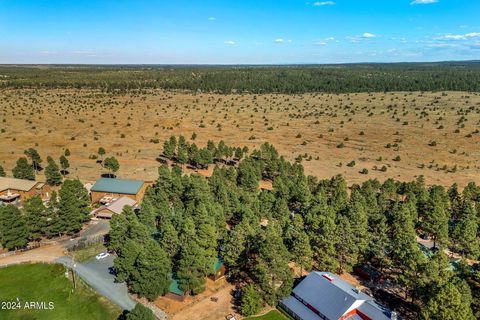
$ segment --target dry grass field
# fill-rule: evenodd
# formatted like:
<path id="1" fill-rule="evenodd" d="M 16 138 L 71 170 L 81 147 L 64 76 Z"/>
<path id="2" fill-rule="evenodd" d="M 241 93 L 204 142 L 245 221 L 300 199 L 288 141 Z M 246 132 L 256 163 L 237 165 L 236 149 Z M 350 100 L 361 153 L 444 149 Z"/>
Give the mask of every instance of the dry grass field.
<path id="1" fill-rule="evenodd" d="M 104 170 L 95 160 L 89 159 L 102 146 L 108 151 L 106 156 L 115 155 L 120 163 L 119 177 L 152 180 L 156 178 L 158 163 L 155 159 L 161 153 L 164 141 L 170 136 L 184 134 L 189 140 L 193 132 L 197 134 L 196 143 L 202 146 L 210 139 L 217 142 L 222 139 L 229 145 L 236 146 L 246 145 L 251 149 L 269 141 L 290 161 L 301 155 L 307 172 L 320 178 L 329 178 L 336 174 L 343 174 L 349 183 L 360 182 L 369 178 L 411 180 L 423 174 L 427 183 L 449 185 L 456 181 L 461 187 L 471 181 L 480 182 L 480 94 L 461 92 L 419 92 L 332 94 L 301 94 L 293 95 L 271 94 L 260 95 L 246 94 L 233 94 L 229 95 L 152 90 L 134 94 L 116 95 L 93 90 L 3 89 L 0 93 L 0 162 L 9 176 L 17 158 L 21 156 L 26 148 L 35 147 L 45 159 L 48 154 L 57 159 L 67 147 L 70 151 L 71 177 L 78 177 L 85 181 L 94 181 Z M 367 174 L 359 172 L 364 168 L 368 170 Z"/>

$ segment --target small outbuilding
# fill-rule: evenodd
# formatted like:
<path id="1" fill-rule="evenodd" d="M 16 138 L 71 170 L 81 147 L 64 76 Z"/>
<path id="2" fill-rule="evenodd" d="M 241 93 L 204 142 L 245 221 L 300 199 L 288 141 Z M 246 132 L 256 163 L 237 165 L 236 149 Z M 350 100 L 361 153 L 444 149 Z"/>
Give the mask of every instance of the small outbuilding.
<path id="1" fill-rule="evenodd" d="M 114 178 L 99 178 L 95 183 L 90 190 L 91 199 L 92 203 L 99 203 L 106 204 L 112 202 L 116 198 L 126 197 L 136 201 L 136 203 L 140 203 L 143 198 L 147 186 L 145 182 L 141 180 L 118 179 Z"/>

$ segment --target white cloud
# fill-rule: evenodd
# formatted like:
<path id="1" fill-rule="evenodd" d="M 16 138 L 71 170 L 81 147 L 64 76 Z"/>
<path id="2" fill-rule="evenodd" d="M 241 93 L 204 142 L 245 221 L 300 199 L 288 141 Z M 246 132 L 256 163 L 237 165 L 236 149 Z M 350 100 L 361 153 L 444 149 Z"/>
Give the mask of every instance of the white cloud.
<path id="1" fill-rule="evenodd" d="M 229 40 L 230 41 L 225 41 L 225 44 L 230 45 L 234 45 L 237 43 L 235 41 Z"/>
<path id="2" fill-rule="evenodd" d="M 93 51 L 83 50 L 75 50 L 71 52 L 72 54 L 77 55 L 88 57 L 95 57 L 96 55 L 97 54 Z"/>
<path id="3" fill-rule="evenodd" d="M 333 1 L 318 1 L 313 3 L 313 6 L 321 6 L 330 5 L 334 5 L 337 4 Z"/>
<path id="4" fill-rule="evenodd" d="M 464 36 L 469 37 L 480 37 L 480 32 L 475 32 L 471 33 L 468 33 Z"/>
<path id="5" fill-rule="evenodd" d="M 437 3 L 440 1 L 438 0 L 415 0 L 410 3 L 411 5 L 426 4 L 430 4 Z"/>
<path id="6" fill-rule="evenodd" d="M 209 17 L 208 19 L 209 21 L 213 21 L 217 19 L 214 17 Z"/>
<path id="7" fill-rule="evenodd" d="M 336 39 L 333 37 L 328 37 L 324 39 L 326 40 L 324 41 L 332 41 Z"/>
<path id="8" fill-rule="evenodd" d="M 294 41 L 290 39 L 288 39 L 278 38 L 273 41 L 278 44 L 285 43 L 291 43 Z"/>
<path id="9" fill-rule="evenodd" d="M 327 43 L 323 41 L 320 41 L 315 43 L 318 45 L 327 45 Z"/>
<path id="10" fill-rule="evenodd" d="M 365 38 L 375 38 L 376 36 L 377 35 L 368 32 L 364 32 L 366 33 L 363 33 L 362 37 Z"/>
<path id="11" fill-rule="evenodd" d="M 480 38 L 480 32 L 471 32 L 473 33 L 461 34 L 447 34 L 442 37 L 436 39 L 439 40 L 467 40 L 475 38 Z"/>

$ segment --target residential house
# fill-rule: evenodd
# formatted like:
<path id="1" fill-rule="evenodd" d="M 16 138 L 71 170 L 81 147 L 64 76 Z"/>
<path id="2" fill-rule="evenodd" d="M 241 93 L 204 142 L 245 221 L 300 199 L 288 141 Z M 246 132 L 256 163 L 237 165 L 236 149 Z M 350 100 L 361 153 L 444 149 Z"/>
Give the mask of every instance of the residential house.
<path id="1" fill-rule="evenodd" d="M 13 202 L 19 200 L 25 200 L 37 195 L 44 199 L 49 199 L 51 192 L 50 187 L 43 182 L 13 178 L 5 177 L 0 177 L 0 201 L 5 202 Z"/>
<path id="2" fill-rule="evenodd" d="M 326 272 L 312 272 L 299 284 L 294 288 L 291 295 L 280 302 L 280 307 L 283 309 L 295 319 L 302 320 L 384 320 L 397 319 L 396 313 L 389 310 L 376 302 L 374 298 L 362 292 L 358 289 L 352 286 L 334 274 Z"/>

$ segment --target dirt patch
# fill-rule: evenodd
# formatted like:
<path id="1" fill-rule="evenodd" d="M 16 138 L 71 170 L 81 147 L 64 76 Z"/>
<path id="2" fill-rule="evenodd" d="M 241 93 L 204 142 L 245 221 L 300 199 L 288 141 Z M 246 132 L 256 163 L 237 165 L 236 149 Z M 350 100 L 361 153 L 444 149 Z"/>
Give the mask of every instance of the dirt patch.
<path id="1" fill-rule="evenodd" d="M 194 297 L 187 296 L 184 301 L 179 301 L 166 297 L 161 297 L 156 300 L 155 304 L 169 315 L 169 319 L 174 320 L 212 320 L 225 319 L 226 316 L 230 314 L 235 314 L 232 302 L 232 290 L 236 287 L 222 280 L 215 282 L 209 279 L 208 278 L 206 289 L 204 292 Z"/>
<path id="2" fill-rule="evenodd" d="M 27 263 L 41 262 L 48 263 L 52 263 L 58 258 L 65 255 L 65 250 L 60 244 L 54 243 L 55 244 L 48 245 L 27 251 L 5 257 L 0 258 L 0 265 L 4 266 L 12 264 Z"/>

